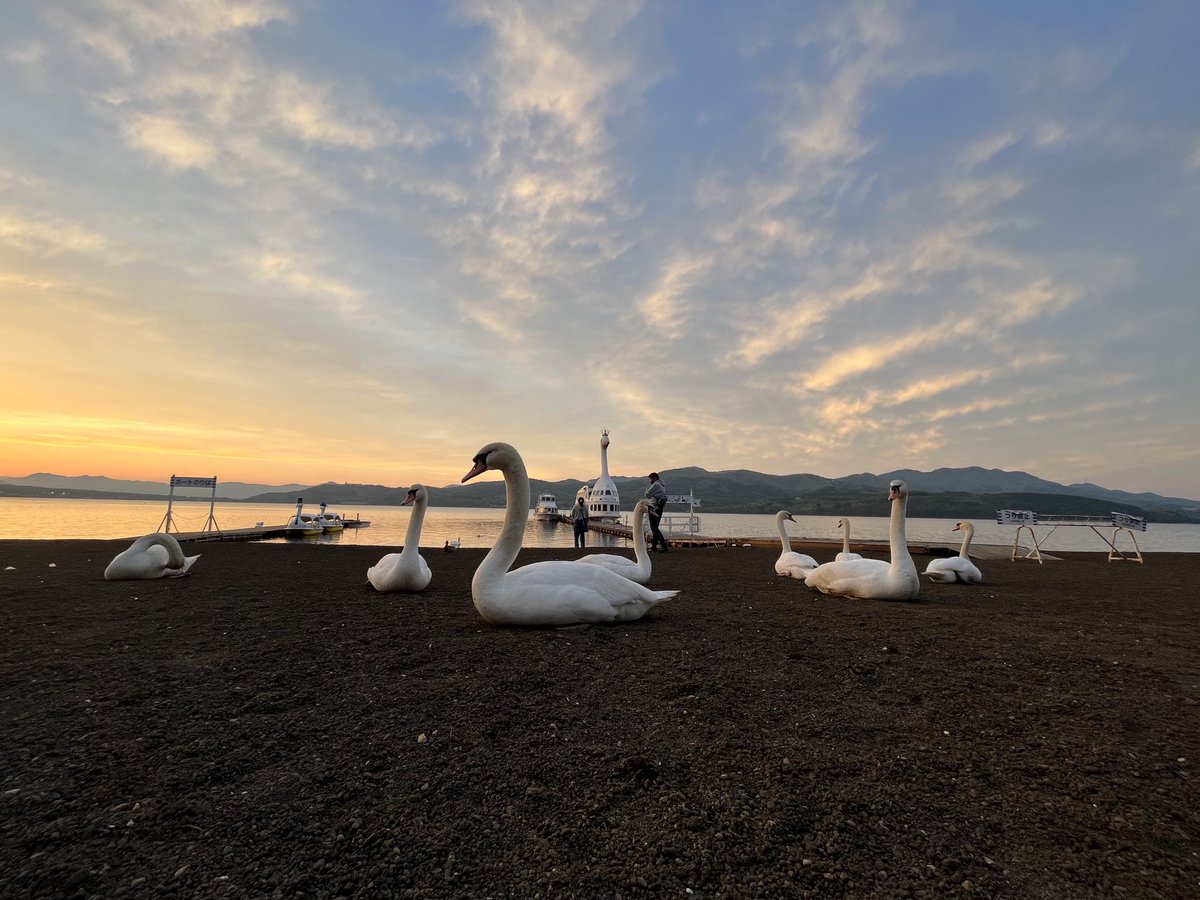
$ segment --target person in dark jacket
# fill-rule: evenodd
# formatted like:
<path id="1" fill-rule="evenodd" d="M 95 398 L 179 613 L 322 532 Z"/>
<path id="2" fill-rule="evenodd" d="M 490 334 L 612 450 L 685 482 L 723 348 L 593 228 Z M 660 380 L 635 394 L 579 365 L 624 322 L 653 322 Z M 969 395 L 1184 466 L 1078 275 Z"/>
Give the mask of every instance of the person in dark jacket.
<path id="1" fill-rule="evenodd" d="M 572 517 L 574 536 L 574 548 L 585 548 L 588 528 L 588 511 L 584 498 L 580 495 L 572 511 Z"/>
<path id="2" fill-rule="evenodd" d="M 657 472 L 651 472 L 648 477 L 651 483 L 644 495 L 650 502 L 648 517 L 652 538 L 650 550 L 661 549 L 661 552 L 668 552 L 668 545 L 660 529 L 660 523 L 667 500 L 667 491 Z"/>

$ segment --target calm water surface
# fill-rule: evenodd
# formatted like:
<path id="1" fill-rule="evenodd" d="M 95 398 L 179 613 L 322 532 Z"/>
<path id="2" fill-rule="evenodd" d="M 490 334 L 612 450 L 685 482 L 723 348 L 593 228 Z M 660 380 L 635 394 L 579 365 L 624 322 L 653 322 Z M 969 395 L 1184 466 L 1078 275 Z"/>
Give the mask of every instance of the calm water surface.
<path id="1" fill-rule="evenodd" d="M 161 501 L 0 498 L 0 516 L 11 525 L 5 536 L 14 539 L 128 539 L 160 528 L 167 506 Z M 438 548 L 448 540 L 460 540 L 463 547 L 491 547 L 503 522 L 503 509 L 428 508 L 419 545 Z M 370 527 L 309 539 L 309 543 L 402 547 L 411 512 L 409 507 L 363 506 L 331 508 L 348 519 L 358 516 L 371 522 Z M 700 531 L 707 536 L 722 538 L 773 538 L 776 534 L 773 515 L 702 514 Z M 223 529 L 251 527 L 260 522 L 272 525 L 285 523 L 294 511 L 294 505 L 220 503 L 215 508 L 215 521 Z M 1136 536 L 1143 552 L 1200 552 L 1200 525 L 1149 524 L 1147 531 Z M 1044 551 L 1107 551 L 1100 538 L 1087 527 L 1061 527 L 1055 531 L 1039 525 L 1038 532 Z M 952 531 L 954 520 L 908 518 L 907 538 L 956 545 L 962 538 Z M 571 527 L 529 520 L 523 544 L 530 547 L 573 547 Z M 789 537 L 841 540 L 836 518 L 796 516 L 797 522 L 788 524 Z M 175 502 L 172 512 L 177 531 L 200 531 L 208 517 L 208 502 Z M 1011 546 L 1015 535 L 1014 526 L 1001 526 L 990 520 L 975 520 L 975 543 Z M 888 540 L 888 518 L 857 517 L 852 520 L 852 539 Z M 624 540 L 590 533 L 589 546 L 626 546 Z M 1125 549 L 1126 535 L 1119 544 Z"/>

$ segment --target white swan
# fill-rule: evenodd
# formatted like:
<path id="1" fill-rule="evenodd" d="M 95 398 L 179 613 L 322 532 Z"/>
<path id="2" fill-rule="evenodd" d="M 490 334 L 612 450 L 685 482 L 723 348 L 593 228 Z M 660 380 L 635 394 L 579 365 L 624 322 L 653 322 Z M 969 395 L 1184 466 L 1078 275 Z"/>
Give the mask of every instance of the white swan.
<path id="1" fill-rule="evenodd" d="M 505 443 L 489 443 L 473 457 L 473 467 L 462 479 L 463 483 L 488 470 L 500 471 L 504 477 L 506 492 L 506 512 L 500 536 L 474 574 L 472 582 L 472 600 L 479 614 L 490 624 L 558 627 L 637 620 L 655 605 L 678 595 L 678 591 L 653 591 L 600 566 L 564 561 L 539 562 L 508 571 L 520 551 L 530 505 L 530 491 L 526 468 L 516 449 Z"/>
<path id="2" fill-rule="evenodd" d="M 890 483 L 889 500 L 892 504 L 889 533 L 890 563 L 875 559 L 864 558 L 853 560 L 829 562 L 817 567 L 806 579 L 806 585 L 830 595 L 867 599 L 896 600 L 910 600 L 918 598 L 920 587 L 919 576 L 908 549 L 905 536 L 905 524 L 908 490 L 904 482 L 895 480 Z"/>
<path id="3" fill-rule="evenodd" d="M 105 569 L 104 578 L 110 581 L 152 579 L 185 576 L 200 555 L 185 557 L 177 539 L 170 534 L 158 532 L 146 535 L 135 540 L 131 546 L 117 555 Z"/>
<path id="4" fill-rule="evenodd" d="M 968 522 L 957 522 L 954 527 L 954 531 L 962 531 L 964 536 L 958 556 L 935 559 L 928 564 L 924 573 L 934 582 L 946 582 L 981 583 L 982 574 L 969 557 L 969 548 L 974 532 L 974 526 Z"/>
<path id="5" fill-rule="evenodd" d="M 649 505 L 648 500 L 639 500 L 634 506 L 632 522 L 632 534 L 636 559 L 631 560 L 627 557 L 614 554 L 593 554 L 582 557 L 574 562 L 601 566 L 639 584 L 646 584 L 650 579 L 652 572 L 651 560 L 647 549 L 644 528 L 644 523 Z"/>
<path id="6" fill-rule="evenodd" d="M 792 551 L 784 523 L 785 520 L 795 521 L 791 513 L 787 511 L 779 511 L 775 517 L 776 527 L 781 541 L 782 551 L 775 564 L 775 571 L 777 575 L 797 578 L 802 580 L 818 566 L 817 561 L 810 556 Z"/>
<path id="7" fill-rule="evenodd" d="M 838 527 L 843 529 L 843 549 L 835 557 L 835 561 L 846 561 L 860 559 L 864 558 L 859 554 L 850 551 L 850 521 L 846 518 L 840 518 L 838 522 Z"/>
<path id="8" fill-rule="evenodd" d="M 376 565 L 368 569 L 367 578 L 376 590 L 382 592 L 420 592 L 431 582 L 431 571 L 419 551 L 419 542 L 422 525 L 428 501 L 427 489 L 419 483 L 411 487 L 401 505 L 413 505 L 413 510 L 410 517 L 401 553 L 389 553 L 382 557 Z"/>

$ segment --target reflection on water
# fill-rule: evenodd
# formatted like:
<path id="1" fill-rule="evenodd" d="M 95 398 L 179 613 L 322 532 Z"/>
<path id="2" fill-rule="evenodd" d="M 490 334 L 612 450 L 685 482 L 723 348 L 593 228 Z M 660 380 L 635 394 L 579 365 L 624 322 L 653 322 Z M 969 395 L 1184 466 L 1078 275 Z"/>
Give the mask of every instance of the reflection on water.
<path id="1" fill-rule="evenodd" d="M 131 538 L 155 530 L 161 524 L 166 507 L 165 501 L 0 498 L 0 516 L 10 525 L 4 537 L 23 539 Z M 491 547 L 503 522 L 504 510 L 428 507 L 419 545 L 436 550 L 449 541 L 460 540 L 463 548 Z M 402 546 L 411 513 L 411 507 L 362 507 L 334 507 L 345 519 L 359 516 L 371 526 L 302 540 L 317 545 L 358 545 L 394 548 Z M 701 533 L 712 538 L 777 538 L 773 516 L 705 513 L 701 518 Z M 282 526 L 294 512 L 294 505 L 225 503 L 216 505 L 215 518 L 222 529 L 251 528 L 258 522 Z M 1143 551 L 1200 552 L 1200 525 L 1152 525 L 1136 538 Z M 1047 552 L 1078 550 L 1103 553 L 1107 549 L 1099 537 L 1086 527 L 1062 527 L 1052 533 L 1039 525 L 1038 534 Z M 909 518 L 906 536 L 912 541 L 958 545 L 962 535 L 952 531 L 954 520 Z M 524 533 L 525 547 L 573 547 L 570 525 L 536 521 L 530 518 Z M 836 518 L 796 516 L 797 522 L 788 524 L 788 535 L 797 541 L 808 538 L 841 542 Z M 202 529 L 209 513 L 208 503 L 174 501 L 173 517 L 182 531 Z M 976 543 L 1011 547 L 1016 527 L 998 525 L 994 520 L 974 520 Z M 886 541 L 889 535 L 887 517 L 860 517 L 852 519 L 853 540 Z M 588 547 L 632 548 L 629 541 L 592 532 L 588 536 Z"/>

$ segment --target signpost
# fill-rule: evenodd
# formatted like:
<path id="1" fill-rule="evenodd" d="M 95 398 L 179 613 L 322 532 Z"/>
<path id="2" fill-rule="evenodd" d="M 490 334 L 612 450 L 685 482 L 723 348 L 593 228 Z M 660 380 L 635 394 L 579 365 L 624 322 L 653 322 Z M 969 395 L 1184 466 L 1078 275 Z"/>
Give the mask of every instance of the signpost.
<path id="1" fill-rule="evenodd" d="M 170 479 L 170 490 L 167 511 L 158 529 L 160 532 L 170 533 L 174 520 L 172 511 L 175 488 L 211 488 L 210 507 L 207 520 L 200 532 L 221 531 L 214 517 L 215 497 L 217 482 L 217 477 L 192 477 L 172 475 Z M 180 529 L 176 526 L 177 534 Z"/>
<path id="2" fill-rule="evenodd" d="M 1126 561 L 1145 562 L 1133 531 L 1146 531 L 1147 525 L 1145 518 L 1113 511 L 1108 517 L 1096 516 L 1045 515 L 1026 510 L 997 509 L 997 524 L 1013 524 L 1017 526 L 1011 559 L 1018 559 L 1019 540 L 1023 530 L 1027 530 L 1034 547 L 1019 558 L 1036 560 L 1042 564 L 1041 545 L 1058 527 L 1086 526 L 1091 528 L 1109 547 L 1108 561 Z M 1118 539 L 1121 534 L 1126 534 L 1133 546 L 1132 552 L 1121 550 L 1118 546 Z M 1035 530 L 1036 525 L 1049 526 L 1050 530 L 1039 540 Z M 1105 535 L 1100 529 L 1109 527 L 1113 528 L 1111 538 Z"/>

